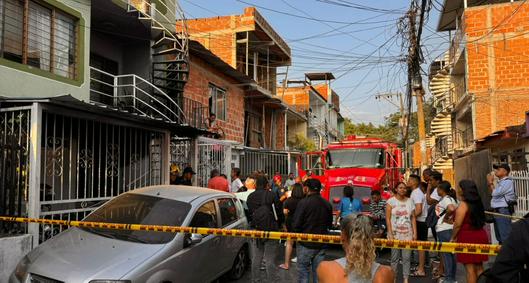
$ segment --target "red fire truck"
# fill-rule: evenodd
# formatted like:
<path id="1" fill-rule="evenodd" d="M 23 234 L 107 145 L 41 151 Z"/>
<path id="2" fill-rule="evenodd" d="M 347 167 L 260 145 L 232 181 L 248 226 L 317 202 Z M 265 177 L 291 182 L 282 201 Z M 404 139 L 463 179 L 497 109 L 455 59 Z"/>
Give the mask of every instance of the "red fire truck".
<path id="1" fill-rule="evenodd" d="M 347 136 L 343 141 L 331 143 L 321 151 L 305 153 L 298 161 L 298 168 L 300 177 L 307 175 L 320 180 L 323 188 L 321 193 L 323 197 L 331 202 L 335 211 L 339 209 L 340 200 L 343 196 L 343 187 L 349 184 L 354 187 L 354 197 L 361 200 L 363 205 L 363 210 L 367 210 L 372 190 L 380 190 L 384 199 L 389 198 L 389 193 L 386 189 L 394 187 L 402 178 L 402 151 L 396 144 L 377 138 L 354 136 Z"/>

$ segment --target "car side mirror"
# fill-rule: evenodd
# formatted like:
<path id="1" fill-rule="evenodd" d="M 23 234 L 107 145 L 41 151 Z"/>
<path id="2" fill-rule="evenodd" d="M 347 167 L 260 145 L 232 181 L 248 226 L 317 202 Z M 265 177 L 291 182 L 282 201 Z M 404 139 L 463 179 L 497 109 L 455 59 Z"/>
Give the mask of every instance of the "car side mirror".
<path id="1" fill-rule="evenodd" d="M 204 235 L 192 233 L 194 234 L 186 234 L 184 240 L 184 248 L 191 247 L 189 246 L 195 245 L 199 243 L 203 240 L 203 236 Z"/>

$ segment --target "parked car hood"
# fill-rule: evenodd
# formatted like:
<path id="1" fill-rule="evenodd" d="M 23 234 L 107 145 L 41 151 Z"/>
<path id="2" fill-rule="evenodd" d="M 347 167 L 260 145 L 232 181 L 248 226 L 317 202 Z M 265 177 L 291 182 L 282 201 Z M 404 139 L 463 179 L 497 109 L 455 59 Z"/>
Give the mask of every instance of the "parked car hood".
<path id="1" fill-rule="evenodd" d="M 154 255 L 166 245 L 145 244 L 113 239 L 88 232 L 78 228 L 70 228 L 42 244 L 32 251 L 28 256 L 30 263 L 28 271 L 33 274 L 37 274 L 43 276 L 66 282 L 87 282 L 94 279 L 120 279 L 131 270 L 139 264 L 145 261 Z"/>

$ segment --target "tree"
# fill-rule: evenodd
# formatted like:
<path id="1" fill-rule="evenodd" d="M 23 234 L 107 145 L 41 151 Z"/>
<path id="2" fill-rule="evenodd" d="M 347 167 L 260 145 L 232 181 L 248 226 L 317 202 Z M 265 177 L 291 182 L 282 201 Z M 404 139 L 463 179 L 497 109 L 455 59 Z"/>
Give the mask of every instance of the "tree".
<path id="1" fill-rule="evenodd" d="M 288 146 L 291 148 L 304 152 L 308 152 L 317 150 L 317 148 L 313 140 L 309 139 L 306 137 L 300 134 L 296 134 L 296 136 L 292 139 L 288 140 Z"/>
<path id="2" fill-rule="evenodd" d="M 402 132 L 401 126 L 399 123 L 401 116 L 401 112 L 396 112 L 390 114 L 384 118 L 385 121 L 383 125 L 376 126 L 371 123 L 353 123 L 349 118 L 345 118 L 344 127 L 345 125 L 345 135 L 356 135 L 380 138 L 389 141 L 401 144 L 403 143 L 401 134 Z M 433 99 L 431 96 L 424 104 L 426 131 L 430 132 L 430 126 L 431 122 L 435 116 L 436 110 L 433 105 Z M 408 139 L 418 140 L 418 126 L 417 114 L 416 112 L 412 112 L 409 123 L 410 123 L 409 130 Z"/>

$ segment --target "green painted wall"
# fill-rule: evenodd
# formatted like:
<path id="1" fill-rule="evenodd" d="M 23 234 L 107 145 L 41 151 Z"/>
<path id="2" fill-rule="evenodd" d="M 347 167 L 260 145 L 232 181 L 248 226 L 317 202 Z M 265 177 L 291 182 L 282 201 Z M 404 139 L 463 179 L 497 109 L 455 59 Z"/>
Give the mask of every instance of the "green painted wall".
<path id="1" fill-rule="evenodd" d="M 16 63 L 8 60 L 0 59 L 0 96 L 11 97 L 50 97 L 70 94 L 80 100 L 89 101 L 89 75 L 90 31 L 88 27 L 90 22 L 90 0 L 43 0 L 43 1 L 79 18 L 79 31 L 78 52 L 79 56 L 78 69 L 78 80 L 72 80 L 29 66 Z"/>

